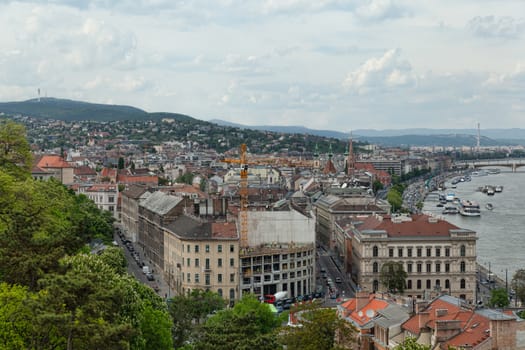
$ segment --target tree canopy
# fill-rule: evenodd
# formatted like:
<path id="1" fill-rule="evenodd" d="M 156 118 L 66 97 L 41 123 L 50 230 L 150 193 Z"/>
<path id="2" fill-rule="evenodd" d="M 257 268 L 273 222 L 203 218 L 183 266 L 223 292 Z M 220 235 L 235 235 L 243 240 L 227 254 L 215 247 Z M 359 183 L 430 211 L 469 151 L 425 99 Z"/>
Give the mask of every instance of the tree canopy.
<path id="1" fill-rule="evenodd" d="M 525 303 L 525 269 L 518 269 L 514 274 L 512 280 L 511 285 L 515 292 L 515 297 L 523 303 Z"/>
<path id="2" fill-rule="evenodd" d="M 509 304 L 509 300 L 508 295 L 506 289 L 502 288 L 499 288 L 491 290 L 491 296 L 489 302 L 490 306 L 495 307 L 507 307 Z"/>
<path id="3" fill-rule="evenodd" d="M 380 280 L 381 282 L 389 292 L 396 292 L 403 293 L 406 286 L 406 279 L 408 275 L 406 271 L 404 271 L 402 263 L 389 261 L 383 264 L 380 271 Z"/>

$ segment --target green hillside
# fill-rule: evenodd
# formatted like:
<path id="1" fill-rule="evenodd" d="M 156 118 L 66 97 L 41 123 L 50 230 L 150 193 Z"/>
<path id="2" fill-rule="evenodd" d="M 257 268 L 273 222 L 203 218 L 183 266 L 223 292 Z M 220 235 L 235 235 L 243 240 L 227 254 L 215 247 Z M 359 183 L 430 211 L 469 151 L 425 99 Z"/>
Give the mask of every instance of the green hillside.
<path id="1" fill-rule="evenodd" d="M 48 118 L 67 121 L 78 121 L 82 120 L 103 121 L 130 120 L 152 119 L 163 118 L 171 118 L 183 121 L 188 121 L 194 119 L 188 116 L 172 113 L 149 113 L 145 111 L 134 107 L 119 105 L 112 105 L 89 103 L 64 99 L 46 98 L 34 99 L 25 101 L 0 103 L 0 111 L 8 115 L 24 115 L 42 118 Z"/>

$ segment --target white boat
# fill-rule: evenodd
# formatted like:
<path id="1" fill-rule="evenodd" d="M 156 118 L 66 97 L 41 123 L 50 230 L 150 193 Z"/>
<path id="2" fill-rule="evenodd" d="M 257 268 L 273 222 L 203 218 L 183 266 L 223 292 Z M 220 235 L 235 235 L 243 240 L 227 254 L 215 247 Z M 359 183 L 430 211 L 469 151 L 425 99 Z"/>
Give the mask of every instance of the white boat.
<path id="1" fill-rule="evenodd" d="M 481 215 L 480 208 L 479 204 L 477 202 L 468 200 L 461 200 L 458 205 L 459 213 L 464 216 L 475 217 L 479 216 Z"/>
<path id="2" fill-rule="evenodd" d="M 445 198 L 447 202 L 452 202 L 455 198 L 455 193 L 451 192 L 450 192 L 446 194 Z"/>
<path id="3" fill-rule="evenodd" d="M 495 186 L 494 191 L 497 193 L 501 193 L 503 190 L 503 186 L 499 185 L 497 186 Z"/>
<path id="4" fill-rule="evenodd" d="M 487 172 L 492 175 L 494 174 L 498 174 L 502 171 L 498 168 L 494 169 L 488 169 Z"/>
<path id="5" fill-rule="evenodd" d="M 472 177 L 487 176 L 488 174 L 488 172 L 484 170 L 480 170 L 478 171 L 474 171 L 470 174 Z"/>

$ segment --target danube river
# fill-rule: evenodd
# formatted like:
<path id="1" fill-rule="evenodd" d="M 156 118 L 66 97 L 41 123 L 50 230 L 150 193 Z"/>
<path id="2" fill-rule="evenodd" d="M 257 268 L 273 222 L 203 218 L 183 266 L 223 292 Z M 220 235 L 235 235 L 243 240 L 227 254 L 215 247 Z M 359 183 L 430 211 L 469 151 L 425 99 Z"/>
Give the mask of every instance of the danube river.
<path id="1" fill-rule="evenodd" d="M 454 192 L 457 197 L 476 201 L 480 204 L 481 217 L 464 217 L 459 214 L 451 215 L 442 215 L 446 220 L 459 227 L 476 231 L 478 236 L 477 247 L 478 263 L 490 270 L 504 280 L 507 269 L 508 279 L 510 281 L 514 272 L 521 268 L 525 269 L 525 172 L 510 173 L 507 168 L 502 168 L 502 173 L 484 176 L 471 176 L 471 181 L 458 183 L 456 188 L 451 188 L 450 182 L 445 183 L 447 188 L 444 193 Z M 503 192 L 490 196 L 479 191 L 478 188 L 487 185 L 504 185 Z M 441 215 L 443 208 L 437 207 L 438 201 L 426 200 L 423 211 Z M 493 210 L 488 210 L 485 205 L 490 202 L 493 206 Z"/>

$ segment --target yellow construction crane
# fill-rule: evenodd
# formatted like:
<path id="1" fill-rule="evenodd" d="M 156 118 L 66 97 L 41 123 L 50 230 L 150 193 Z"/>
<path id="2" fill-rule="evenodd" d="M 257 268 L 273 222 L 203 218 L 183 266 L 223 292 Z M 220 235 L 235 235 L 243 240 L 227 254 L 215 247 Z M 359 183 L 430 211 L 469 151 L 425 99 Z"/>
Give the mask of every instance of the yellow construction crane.
<path id="1" fill-rule="evenodd" d="M 300 160 L 281 158 L 261 158 L 248 161 L 247 158 L 247 148 L 246 144 L 241 144 L 240 149 L 240 159 L 226 158 L 221 159 L 222 162 L 233 164 L 239 164 L 240 168 L 240 189 L 239 187 L 240 203 L 239 213 L 240 219 L 240 247 L 243 249 L 248 248 L 248 165 L 272 165 L 279 166 L 302 167 L 312 167 L 315 162 L 304 160 Z"/>

